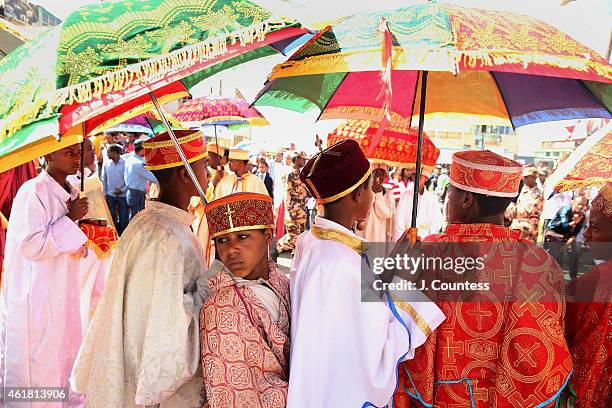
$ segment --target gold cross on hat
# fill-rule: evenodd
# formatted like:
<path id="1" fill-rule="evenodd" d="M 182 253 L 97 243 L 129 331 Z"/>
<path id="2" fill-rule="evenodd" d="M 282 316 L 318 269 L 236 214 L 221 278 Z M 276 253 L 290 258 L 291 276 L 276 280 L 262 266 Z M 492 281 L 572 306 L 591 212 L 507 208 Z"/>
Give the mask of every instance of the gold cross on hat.
<path id="1" fill-rule="evenodd" d="M 228 217 L 229 218 L 230 228 L 234 228 L 232 216 L 233 213 L 235 213 L 235 211 L 232 211 L 229 204 L 227 204 L 227 210 L 225 213 Z"/>

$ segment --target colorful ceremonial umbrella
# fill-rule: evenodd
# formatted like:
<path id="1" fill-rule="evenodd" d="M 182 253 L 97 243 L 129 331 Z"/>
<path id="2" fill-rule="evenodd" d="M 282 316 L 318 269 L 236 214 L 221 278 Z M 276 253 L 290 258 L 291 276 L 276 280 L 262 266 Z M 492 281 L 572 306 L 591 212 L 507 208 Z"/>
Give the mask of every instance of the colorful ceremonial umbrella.
<path id="1" fill-rule="evenodd" d="M 561 192 L 585 187 L 596 186 L 603 186 L 607 183 L 612 181 L 612 121 L 609 121 L 607 124 L 588 137 L 568 156 L 566 160 L 562 162 L 551 176 L 546 180 L 546 187 L 554 186 L 554 189 Z"/>
<path id="2" fill-rule="evenodd" d="M 595 117 L 612 118 L 612 66 L 595 52 L 553 27 L 528 16 L 428 2 L 385 12 L 354 14 L 323 30 L 291 56 L 287 61 L 275 67 L 267 83 L 254 102 L 254 106 L 276 106 L 314 115 L 320 119 L 347 118 L 376 120 L 384 126 L 391 122 L 410 126 L 413 115 L 419 115 L 419 142 L 416 152 L 420 152 L 425 115 L 459 116 L 472 115 L 483 121 L 507 118 L 514 127 L 546 121 Z M 419 189 L 415 188 L 412 222 L 415 225 Z M 420 154 L 417 154 L 417 184 L 420 172 Z M 381 139 L 379 134 L 370 149 Z"/>
<path id="3" fill-rule="evenodd" d="M 373 163 L 378 163 L 396 167 L 409 168 L 414 168 L 417 156 L 418 129 L 414 128 L 407 128 L 399 124 L 391 123 L 384 130 L 378 144 L 368 155 L 368 159 Z M 349 120 L 336 127 L 328 136 L 327 145 L 330 146 L 343 140 L 350 139 L 357 141 L 364 152 L 369 152 L 371 146 L 380 126 L 377 122 L 365 120 Z M 422 168 L 429 172 L 434 170 L 440 151 L 425 133 L 423 137 L 422 160 Z"/>
<path id="4" fill-rule="evenodd" d="M 141 0 L 137 1 L 112 1 L 83 7 L 74 12 L 60 25 L 18 48 L 0 62 L 0 172 L 33 158 L 81 141 L 84 135 L 93 134 L 156 107 L 151 99 L 155 98 L 160 104 L 188 95 L 191 87 L 210 75 L 244 62 L 283 51 L 301 42 L 307 31 L 299 27 L 296 21 L 272 16 L 271 12 L 247 0 Z"/>
<path id="5" fill-rule="evenodd" d="M 255 126 L 264 126 L 270 124 L 257 109 L 250 106 L 249 102 L 241 98 L 221 97 L 210 96 L 206 97 L 193 99 L 182 104 L 174 114 L 174 117 L 186 126 L 191 127 L 197 127 L 209 125 L 232 125 L 237 124 Z"/>

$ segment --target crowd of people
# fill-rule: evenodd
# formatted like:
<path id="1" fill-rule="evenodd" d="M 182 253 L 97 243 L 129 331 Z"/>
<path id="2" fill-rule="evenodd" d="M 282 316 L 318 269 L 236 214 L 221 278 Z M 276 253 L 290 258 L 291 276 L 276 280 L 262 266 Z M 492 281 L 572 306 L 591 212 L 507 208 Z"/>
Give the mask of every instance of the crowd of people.
<path id="1" fill-rule="evenodd" d="M 80 150 L 78 144 L 47 155 L 45 170 L 19 188 L 9 223 L 0 309 L 2 382 L 4 387 L 70 387 L 68 401 L 72 406 L 111 407 L 350 407 L 365 406 L 552 407 L 562 403 L 578 407 L 608 407 L 612 402 L 610 281 L 611 250 L 594 245 L 612 242 L 612 184 L 592 192 L 546 193 L 548 168 L 523 165 L 489 151 L 456 152 L 451 165 L 422 170 L 416 223 L 421 242 L 410 235 L 415 180 L 411 170 L 370 163 L 355 140 L 342 141 L 309 158 L 300 151 L 280 151 L 269 157 L 206 142 L 199 131 L 177 131 L 178 141 L 207 197 L 204 203 L 166 132 L 145 141 L 128 138 L 124 145 L 110 135 L 101 144 L 86 142 L 86 180 L 100 174 L 100 189 L 120 236 L 106 270 L 91 321 L 84 319 L 78 283 L 87 254 L 87 237 L 77 222 L 91 214 L 94 196 L 78 197 Z M 388 260 L 399 256 L 457 258 L 466 244 L 470 255 L 483 261 L 483 269 L 466 275 L 423 266 L 411 272 L 396 266 L 376 272 L 369 244 L 382 243 Z M 429 289 L 439 281 L 455 284 L 490 283 L 489 292 L 459 291 L 460 296 L 446 298 Z M 580 241 L 593 245 L 591 271 L 578 276 Z M 292 255 L 289 279 L 274 263 L 282 253 Z M 572 254 L 569 285 L 559 265 L 567 253 Z M 399 290 L 419 278 L 418 289 Z"/>

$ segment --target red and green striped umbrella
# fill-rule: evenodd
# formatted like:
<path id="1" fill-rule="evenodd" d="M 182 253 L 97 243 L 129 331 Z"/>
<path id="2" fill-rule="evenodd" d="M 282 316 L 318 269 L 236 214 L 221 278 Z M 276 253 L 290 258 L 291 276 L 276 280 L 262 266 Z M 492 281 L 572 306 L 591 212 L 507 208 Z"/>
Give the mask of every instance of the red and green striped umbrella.
<path id="1" fill-rule="evenodd" d="M 274 54 L 301 43 L 307 32 L 295 21 L 273 16 L 271 12 L 247 0 L 145 0 L 119 1 L 115 0 L 83 7 L 74 12 L 60 25 L 18 48 L 0 62 L 0 171 L 77 142 L 85 135 L 110 127 L 153 108 L 149 95 L 150 91 L 163 103 L 188 95 L 191 87 L 211 75 L 250 60 Z"/>

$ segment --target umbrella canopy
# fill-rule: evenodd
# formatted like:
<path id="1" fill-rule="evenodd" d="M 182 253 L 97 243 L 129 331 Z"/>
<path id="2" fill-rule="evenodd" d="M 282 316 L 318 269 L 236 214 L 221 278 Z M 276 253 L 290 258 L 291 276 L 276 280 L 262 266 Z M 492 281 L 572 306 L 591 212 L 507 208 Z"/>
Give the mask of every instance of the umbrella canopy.
<path id="1" fill-rule="evenodd" d="M 392 121 L 408 124 L 420 107 L 420 71 L 428 71 L 426 113 L 447 116 L 473 115 L 480 121 L 508 118 L 514 127 L 545 121 L 597 117 L 610 118 L 612 106 L 612 67 L 596 53 L 555 28 L 530 17 L 504 12 L 474 9 L 429 2 L 424 4 L 384 12 L 355 14 L 322 31 L 284 63 L 277 65 L 270 76 L 269 81 L 253 103 L 257 106 L 277 106 L 317 116 L 321 119 L 351 118 L 381 121 L 387 114 Z"/>
<path id="2" fill-rule="evenodd" d="M 392 124 L 384 130 L 379 143 L 367 157 L 373 163 L 379 163 L 402 168 L 415 168 L 418 132 L 415 128 L 407 128 L 397 124 Z M 379 127 L 378 123 L 365 120 L 349 120 L 345 123 L 341 124 L 328 135 L 327 142 L 328 146 L 347 139 L 352 139 L 357 141 L 364 152 L 368 152 Z M 422 168 L 429 172 L 434 170 L 440 151 L 425 134 L 423 138 Z"/>
<path id="3" fill-rule="evenodd" d="M 241 63 L 282 51 L 300 41 L 306 30 L 299 28 L 294 20 L 273 17 L 271 12 L 247 0 L 216 0 L 205 2 L 198 0 L 142 0 L 106 2 L 83 7 L 73 13 L 60 25 L 18 48 L 0 62 L 0 158 L 0 171 L 35 157 L 80 141 L 83 135 L 96 133 L 153 108 L 148 92 L 152 92 L 162 104 L 188 95 L 189 89 L 204 78 Z"/>
<path id="4" fill-rule="evenodd" d="M 0 18 L 0 58 L 4 57 L 25 42 L 28 41 L 28 38 L 20 32 L 16 26 L 4 19 Z"/>
<path id="5" fill-rule="evenodd" d="M 241 98 L 217 97 L 211 96 L 209 97 L 199 98 L 193 99 L 182 104 L 174 114 L 174 117 L 188 127 L 197 127 L 209 125 L 240 125 L 263 126 L 270 124 L 258 110 L 250 106 L 248 102 Z"/>
<path id="6" fill-rule="evenodd" d="M 579 147 L 574 150 L 566 160 L 561 163 L 557 169 L 546 181 L 546 191 L 553 185 L 555 190 L 562 191 L 568 191 L 574 189 L 598 185 L 603 186 L 608 182 L 612 182 L 612 121 L 608 123 L 586 139 Z"/>
<path id="7" fill-rule="evenodd" d="M 130 119 L 120 124 L 114 126 L 105 130 L 108 132 L 126 132 L 141 133 L 152 134 L 153 130 L 145 116 L 141 115 Z"/>

